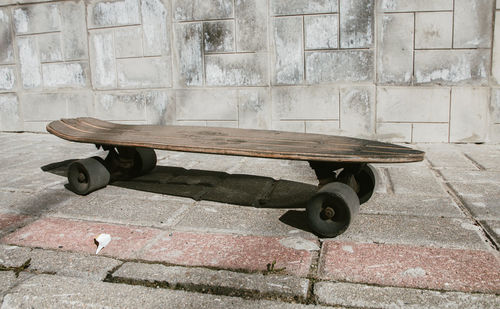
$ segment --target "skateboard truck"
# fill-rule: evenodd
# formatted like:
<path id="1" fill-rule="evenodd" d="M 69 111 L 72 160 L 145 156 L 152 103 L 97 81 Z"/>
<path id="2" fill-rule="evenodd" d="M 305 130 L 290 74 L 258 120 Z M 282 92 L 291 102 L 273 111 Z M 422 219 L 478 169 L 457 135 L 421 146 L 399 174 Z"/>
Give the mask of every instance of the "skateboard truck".
<path id="1" fill-rule="evenodd" d="M 153 169 L 156 165 L 157 158 L 153 149 L 132 147 L 117 147 L 105 145 L 106 146 L 96 145 L 98 148 L 101 147 L 109 152 L 104 161 L 106 167 L 111 175 L 111 180 L 133 178 L 147 173 Z"/>

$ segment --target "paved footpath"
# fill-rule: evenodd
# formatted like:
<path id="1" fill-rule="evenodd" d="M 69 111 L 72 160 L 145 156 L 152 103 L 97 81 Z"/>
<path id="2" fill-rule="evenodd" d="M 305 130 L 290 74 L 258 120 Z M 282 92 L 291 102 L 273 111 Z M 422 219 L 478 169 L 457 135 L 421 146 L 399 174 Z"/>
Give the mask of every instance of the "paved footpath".
<path id="1" fill-rule="evenodd" d="M 361 213 L 347 232 L 335 239 L 320 239 L 311 232 L 305 223 L 304 201 L 315 191 L 316 178 L 306 162 L 218 156 L 158 151 L 159 166 L 150 174 L 128 182 L 119 182 L 84 197 L 75 195 L 66 189 L 64 173 L 69 160 L 104 154 L 91 145 L 70 143 L 46 134 L 0 134 L 0 308 L 37 308 L 92 307 L 145 308 L 151 307 L 186 308 L 326 307 L 389 308 L 409 307 L 414 308 L 500 308 L 500 145 L 416 145 L 427 152 L 425 162 L 400 165 L 376 165 L 380 182 L 374 197 L 361 207 Z M 93 238 L 102 233 L 111 234 L 112 242 L 97 255 Z"/>

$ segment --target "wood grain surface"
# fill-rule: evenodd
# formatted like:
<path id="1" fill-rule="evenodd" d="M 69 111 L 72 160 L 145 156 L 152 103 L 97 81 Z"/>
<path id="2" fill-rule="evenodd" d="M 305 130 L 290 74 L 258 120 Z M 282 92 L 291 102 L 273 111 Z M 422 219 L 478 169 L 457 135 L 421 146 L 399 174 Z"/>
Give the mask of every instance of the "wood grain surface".
<path id="1" fill-rule="evenodd" d="M 316 134 L 297 133 L 277 131 L 227 128 L 180 126 L 132 125 L 117 124 L 93 118 L 76 118 L 54 121 L 47 125 L 47 131 L 57 136 L 70 141 L 105 145 L 142 147 L 166 150 L 231 155 L 311 161 L 386 163 L 396 163 L 423 161 L 424 153 L 407 147 L 374 141 L 354 138 Z"/>

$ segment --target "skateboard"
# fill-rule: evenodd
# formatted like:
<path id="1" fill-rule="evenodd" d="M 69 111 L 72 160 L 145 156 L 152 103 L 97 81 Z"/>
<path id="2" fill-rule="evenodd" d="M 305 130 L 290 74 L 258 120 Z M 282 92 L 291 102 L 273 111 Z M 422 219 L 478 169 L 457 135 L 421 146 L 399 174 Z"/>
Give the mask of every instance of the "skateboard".
<path id="1" fill-rule="evenodd" d="M 376 185 L 376 170 L 368 163 L 404 163 L 422 161 L 424 157 L 424 152 L 393 144 L 355 138 L 317 134 L 248 129 L 180 126 L 134 125 L 117 124 L 93 118 L 75 118 L 53 121 L 47 125 L 47 131 L 61 138 L 75 142 L 95 144 L 99 148 L 109 151 L 106 158 L 94 157 L 75 161 L 69 165 L 67 175 L 70 188 L 77 194 L 85 195 L 104 187 L 114 180 L 141 176 L 153 170 L 157 162 L 154 149 L 187 152 L 308 161 L 319 181 L 318 192 L 307 202 L 306 213 L 308 224 L 316 234 L 325 237 L 334 237 L 343 233 L 348 227 L 358 212 L 361 204 L 369 200 L 373 193 Z"/>

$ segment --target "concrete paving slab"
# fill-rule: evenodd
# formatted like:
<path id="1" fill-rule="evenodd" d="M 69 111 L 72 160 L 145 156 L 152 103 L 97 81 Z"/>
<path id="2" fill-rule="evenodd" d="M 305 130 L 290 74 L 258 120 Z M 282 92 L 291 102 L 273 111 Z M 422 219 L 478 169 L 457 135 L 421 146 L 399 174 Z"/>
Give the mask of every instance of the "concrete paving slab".
<path id="1" fill-rule="evenodd" d="M 19 175 L 19 177 L 12 178 L 4 183 L 3 190 L 15 191 L 26 192 L 38 192 L 43 191 L 50 187 L 56 186 L 57 185 L 61 186 L 65 183 L 67 183 L 66 179 L 49 173 L 45 173 L 39 169 L 33 169 L 31 173 L 27 175 Z"/>
<path id="2" fill-rule="evenodd" d="M 103 150 L 99 150 L 91 144 L 71 144 L 63 145 L 42 143 L 33 148 L 31 144 L 26 143 L 24 148 L 20 148 L 10 153 L 11 154 L 18 155 L 18 160 L 14 162 L 16 167 L 21 172 L 27 172 L 27 170 L 35 170 L 50 164 L 56 164 L 70 160 L 75 161 L 73 160 L 81 159 L 93 156 L 99 156 L 103 157 L 107 154 Z"/>
<path id="3" fill-rule="evenodd" d="M 168 151 L 163 151 L 163 158 L 157 158 L 157 166 L 171 167 L 175 167 L 179 168 L 188 169 L 192 168 L 201 158 L 199 157 L 202 155 L 195 153 L 188 153 Z M 224 172 L 223 170 L 219 172 Z"/>
<path id="4" fill-rule="evenodd" d="M 3 300 L 4 295 L 7 294 L 10 289 L 24 281 L 33 276 L 34 275 L 24 272 L 20 273 L 17 277 L 13 271 L 0 271 L 0 305 Z"/>
<path id="5" fill-rule="evenodd" d="M 267 237 L 261 236 L 247 236 L 220 234 L 177 232 L 172 232 L 161 237 L 138 257 L 140 259 L 189 266 L 201 266 L 250 271 L 266 271 L 269 264 L 275 263 L 275 270 L 284 268 L 283 273 L 305 276 L 309 273 L 309 269 L 319 247 L 315 241 L 298 238 Z"/>
<path id="6" fill-rule="evenodd" d="M 202 155 L 198 154 L 198 159 L 191 163 L 195 164 L 191 167 L 193 168 L 201 170 L 217 171 L 221 171 L 230 173 L 234 173 L 238 166 L 242 165 L 245 159 L 244 157 L 234 156 L 230 156 L 210 155 L 204 154 Z"/>
<path id="7" fill-rule="evenodd" d="M 366 215 L 362 214 L 355 217 L 354 221 L 346 232 L 335 239 L 361 242 L 369 242 L 391 244 L 405 244 L 447 248 L 480 249 L 486 249 L 489 245 L 478 235 L 479 227 L 475 226 L 469 219 L 433 217 L 401 216 L 395 215 Z"/>
<path id="8" fill-rule="evenodd" d="M 416 289 L 389 287 L 382 287 L 348 283 L 334 282 L 317 282 L 314 287 L 314 293 L 319 303 L 324 305 L 341 306 L 361 308 L 412 308 L 416 309 L 439 308 L 496 308 L 500 306 L 500 296 L 489 294 L 476 294 L 457 292 L 444 292 Z"/>
<path id="9" fill-rule="evenodd" d="M 477 250 L 449 249 L 402 245 L 368 244 L 350 242 L 324 241 L 322 249 L 319 267 L 319 278 L 359 283 L 366 283 L 384 286 L 407 287 L 440 290 L 446 290 L 468 292 L 500 293 L 500 263 L 493 254 L 487 251 Z"/>
<path id="10" fill-rule="evenodd" d="M 102 150 L 98 150 L 92 145 L 88 144 L 68 143 L 62 144 L 58 143 L 38 141 L 34 139 L 45 135 L 36 135 L 31 142 L 29 141 L 20 143 L 21 146 L 13 147 L 9 145 L 5 147 L 11 147 L 9 152 L 0 154 L 0 157 L 10 163 L 3 171 L 11 173 L 15 175 L 24 175 L 28 176 L 36 172 L 40 171 L 41 168 L 50 164 L 57 164 L 62 162 L 96 156 L 104 157 L 106 153 Z"/>
<path id="11" fill-rule="evenodd" d="M 500 195 L 499 184 L 493 183 L 476 183 L 450 182 L 449 184 L 451 187 L 457 194 L 476 219 L 495 219 L 500 218 L 500 203 L 498 202 L 500 199 Z"/>
<path id="12" fill-rule="evenodd" d="M 479 183 L 494 184 L 500 185 L 500 173 L 493 171 L 467 171 L 452 169 L 444 169 L 439 171 L 444 179 L 449 182 Z"/>
<path id="13" fill-rule="evenodd" d="M 12 192 L 0 192 L 0 198 L 5 198 L 0 205 L 0 211 L 5 212 L 16 213 L 34 217 L 46 214 L 51 209 L 64 202 L 71 201 L 74 196 L 74 194 L 61 187 L 54 189 L 48 189 L 33 193 L 20 192 L 16 191 Z"/>
<path id="14" fill-rule="evenodd" d="M 56 249 L 94 254 L 96 249 L 93 239 L 103 232 L 111 235 L 112 239 L 109 245 L 102 250 L 100 254 L 103 255 L 124 258 L 134 258 L 138 251 L 142 248 L 150 241 L 160 234 L 160 230 L 143 227 L 131 227 L 93 222 L 89 222 L 56 218 L 42 218 L 8 235 L 0 240 L 1 243 L 31 247 L 38 247 L 50 249 Z"/>
<path id="15" fill-rule="evenodd" d="M 440 169 L 468 170 L 478 170 L 477 166 L 470 160 L 458 149 L 456 145 L 450 144 L 433 144 L 431 145 L 419 145 L 418 148 L 426 152 L 425 157 L 435 169 Z"/>
<path id="16" fill-rule="evenodd" d="M 24 199 L 24 198 L 29 195 L 27 193 L 12 191 L 4 191 L 0 190 L 0 211 L 5 212 L 9 212 L 9 206 L 17 204 L 20 201 Z"/>
<path id="17" fill-rule="evenodd" d="M 24 163 L 24 162 L 20 161 L 19 154 L 15 153 L 0 153 L 0 157 L 2 161 L 3 164 L 5 164 L 2 168 L 2 179 L 3 181 L 7 181 L 10 179 L 15 178 L 19 178 L 22 170 L 22 169 L 16 167 L 18 167 Z"/>
<path id="18" fill-rule="evenodd" d="M 310 184 L 316 186 L 318 182 L 314 172 L 310 167 L 308 162 L 302 161 L 296 161 L 275 159 L 259 158 L 245 158 L 240 164 L 233 169 L 233 173 L 254 175 L 259 176 L 268 177 L 276 179 L 282 179 Z"/>
<path id="19" fill-rule="evenodd" d="M 428 217 L 464 217 L 463 213 L 456 204 L 450 197 L 432 196 L 427 196 L 387 194 L 379 194 L 375 193 L 369 201 L 360 206 L 360 213 L 369 214 L 406 215 Z"/>
<path id="20" fill-rule="evenodd" d="M 82 279 L 62 277 L 49 275 L 40 275 L 31 278 L 17 286 L 4 296 L 2 306 L 6 308 L 72 308 L 79 307 L 83 308 L 92 307 L 129 308 L 254 308 L 308 308 L 304 305 L 262 300 L 246 300 L 241 298 L 225 296 L 195 293 L 175 290 L 159 289 L 131 285 L 99 282 L 90 281 Z"/>
<path id="21" fill-rule="evenodd" d="M 388 169 L 391 182 L 395 194 L 412 195 L 441 196 L 447 196 L 446 192 L 433 174 L 431 170 L 420 165 L 407 164 L 407 165 L 395 167 L 389 167 Z"/>
<path id="22" fill-rule="evenodd" d="M 113 280 L 117 280 L 123 282 L 138 281 L 156 285 L 165 286 L 178 289 L 179 288 L 194 291 L 209 291 L 213 293 L 234 296 L 261 297 L 275 297 L 293 300 L 306 300 L 309 286 L 309 280 L 292 276 L 288 276 L 238 273 L 222 270 L 215 270 L 193 267 L 166 266 L 158 264 L 153 264 L 133 263 L 129 262 L 120 267 L 112 276 Z"/>
<path id="23" fill-rule="evenodd" d="M 131 194 L 111 197 L 109 196 L 99 195 L 75 196 L 54 208 L 50 212 L 51 216 L 73 219 L 77 219 L 122 224 L 126 224 L 142 226 L 167 227 L 177 222 L 177 218 L 183 214 L 194 201 L 187 199 L 172 197 L 168 199 L 155 200 L 147 199 L 149 200 L 135 198 L 134 192 L 128 192 Z"/>
<path id="24" fill-rule="evenodd" d="M 162 201 L 167 201 L 173 197 L 166 194 L 152 192 L 140 190 L 123 186 L 121 186 L 121 183 L 114 183 L 102 189 L 91 193 L 91 196 L 102 199 L 103 200 L 107 200 L 119 197 L 128 196 L 139 199 L 143 200 Z M 188 201 L 192 200 L 188 198 L 181 198 L 177 197 L 177 199 Z M 78 198 L 81 196 L 72 193 L 74 198 Z"/>
<path id="25" fill-rule="evenodd" d="M 225 233 L 247 235 L 280 236 L 292 236 L 315 239 L 317 237 L 310 232 L 296 227 L 281 220 L 282 216 L 288 211 L 281 209 L 273 209 L 238 206 L 205 201 L 200 201 L 194 206 L 189 208 L 186 214 L 182 219 L 175 227 L 176 230 L 219 233 Z M 301 220 L 306 221 L 305 215 Z"/>
<path id="26" fill-rule="evenodd" d="M 121 264 L 121 261 L 94 255 L 55 251 L 12 246 L 0 245 L 0 265 L 8 267 L 19 267 L 24 264 L 27 260 L 30 260 L 29 266 L 27 270 L 35 272 L 48 273 L 64 276 L 83 278 L 100 281 L 104 280 L 109 272 Z"/>

